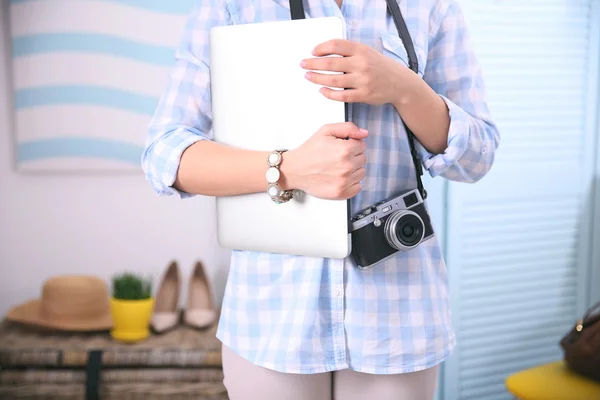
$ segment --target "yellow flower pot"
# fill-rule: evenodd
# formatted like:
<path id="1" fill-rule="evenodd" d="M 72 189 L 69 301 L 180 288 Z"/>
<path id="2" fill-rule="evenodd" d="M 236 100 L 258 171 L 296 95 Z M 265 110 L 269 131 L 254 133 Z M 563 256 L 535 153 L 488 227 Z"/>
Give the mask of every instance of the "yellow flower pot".
<path id="1" fill-rule="evenodd" d="M 148 337 L 150 333 L 150 322 L 154 305 L 154 298 L 150 298 L 145 300 L 123 300 L 111 298 L 111 312 L 113 320 L 113 327 L 110 333 L 113 338 L 119 341 L 126 342 L 136 342 L 144 339 Z"/>

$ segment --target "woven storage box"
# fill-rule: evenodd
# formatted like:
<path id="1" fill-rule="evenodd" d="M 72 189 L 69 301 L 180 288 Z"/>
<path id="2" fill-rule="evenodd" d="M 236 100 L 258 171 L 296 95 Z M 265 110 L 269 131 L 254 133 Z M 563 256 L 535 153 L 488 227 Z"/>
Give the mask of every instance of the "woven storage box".
<path id="1" fill-rule="evenodd" d="M 221 384 L 194 383 L 180 384 L 167 383 L 153 384 L 127 383 L 129 384 L 103 384 L 98 398 L 104 400 L 172 400 L 176 399 L 205 400 L 229 400 Z M 0 399 L 7 400 L 31 399 L 64 400 L 80 400 L 88 398 L 85 385 L 63 384 L 37 384 L 33 385 L 8 386 L 0 388 Z"/>
<path id="2" fill-rule="evenodd" d="M 0 324 L 0 399 L 145 399 L 228 399 L 222 381 L 220 342 L 215 337 L 216 326 L 204 331 L 195 330 L 183 326 L 161 335 L 153 335 L 143 341 L 133 344 L 122 344 L 113 340 L 108 333 L 76 334 L 40 330 L 5 321 Z"/>

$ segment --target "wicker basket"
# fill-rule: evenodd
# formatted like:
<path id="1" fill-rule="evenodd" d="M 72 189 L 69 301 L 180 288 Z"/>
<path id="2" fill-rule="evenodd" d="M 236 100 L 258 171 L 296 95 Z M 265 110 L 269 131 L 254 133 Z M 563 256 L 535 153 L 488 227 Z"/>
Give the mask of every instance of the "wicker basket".
<path id="1" fill-rule="evenodd" d="M 221 366 L 221 343 L 215 338 L 216 326 L 204 331 L 188 328 L 183 326 L 161 335 L 152 335 L 146 340 L 133 344 L 122 344 L 113 340 L 107 332 L 84 334 L 62 333 L 31 328 L 6 321 L 0 324 L 0 399 L 100 399 L 105 400 L 120 399 L 185 399 L 222 400 L 227 399 Z"/>
<path id="2" fill-rule="evenodd" d="M 83 334 L 64 333 L 34 329 L 5 321 L 0 324 L 0 366 L 9 367 L 31 366 L 48 367 L 83 367 L 87 366 L 90 350 L 102 350 L 102 362 L 104 366 L 148 367 L 152 366 L 169 367 L 221 367 L 221 352 L 220 342 L 216 337 L 216 326 L 204 331 L 195 330 L 183 326 L 161 335 L 153 335 L 144 341 L 133 344 L 122 344 L 114 341 L 107 332 Z"/>
<path id="3" fill-rule="evenodd" d="M 104 385 L 100 391 L 99 398 L 103 400 L 171 400 L 189 399 L 198 400 L 228 400 L 225 390 L 221 384 L 209 383 L 163 384 L 141 383 L 129 383 L 125 384 Z M 86 399 L 86 389 L 84 385 L 70 384 L 36 384 L 38 385 L 0 386 L 0 399 L 13 400 L 11 399 L 78 400 Z"/>
<path id="4" fill-rule="evenodd" d="M 201 382 L 216 383 L 224 381 L 222 370 L 214 368 L 193 368 L 149 369 L 140 368 L 138 369 L 106 369 L 102 371 L 101 380 L 102 384 L 139 383 L 194 383 Z M 15 370 L 7 369 L 0 372 L 0 386 L 14 386 L 45 383 L 50 384 L 86 384 L 87 374 L 85 370 L 19 369 Z"/>

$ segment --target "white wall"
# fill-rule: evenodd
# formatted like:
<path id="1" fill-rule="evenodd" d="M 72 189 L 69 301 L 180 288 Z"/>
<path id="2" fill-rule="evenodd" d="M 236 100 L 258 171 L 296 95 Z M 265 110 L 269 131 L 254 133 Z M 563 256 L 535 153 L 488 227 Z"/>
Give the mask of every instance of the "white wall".
<path id="1" fill-rule="evenodd" d="M 113 274 L 128 270 L 151 274 L 157 285 L 164 268 L 171 259 L 179 259 L 186 279 L 196 259 L 203 259 L 215 286 L 215 296 L 220 303 L 226 276 L 230 252 L 219 248 L 214 231 L 214 200 L 201 197 L 189 200 L 182 200 L 155 196 L 142 174 L 118 175 L 24 175 L 15 172 L 11 86 L 10 81 L 10 43 L 8 35 L 8 1 L 0 1 L 0 269 L 0 315 L 4 315 L 9 307 L 30 298 L 39 296 L 42 281 L 51 276 L 61 274 L 94 274 L 108 280 Z"/>

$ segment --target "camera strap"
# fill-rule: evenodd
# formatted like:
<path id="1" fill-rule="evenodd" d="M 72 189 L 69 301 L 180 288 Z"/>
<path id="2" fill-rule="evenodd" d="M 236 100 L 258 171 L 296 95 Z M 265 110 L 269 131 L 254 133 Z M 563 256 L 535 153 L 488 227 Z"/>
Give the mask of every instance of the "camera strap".
<path id="1" fill-rule="evenodd" d="M 409 67 L 413 72 L 418 74 L 418 59 L 415 51 L 413 42 L 406 24 L 396 0 L 386 0 L 388 9 L 392 16 L 395 25 L 407 52 L 408 57 Z M 418 189 L 423 199 L 427 199 L 427 193 L 423 185 L 421 178 L 423 174 L 422 166 L 419 160 L 415 144 L 414 135 L 404 121 L 403 122 L 407 134 L 412 160 L 415 168 L 417 184 Z M 290 12 L 292 20 L 301 19 L 305 19 L 305 14 L 303 0 L 289 0 Z"/>
<path id="2" fill-rule="evenodd" d="M 414 73 L 418 74 L 418 59 L 415 51 L 413 42 L 406 24 L 399 7 L 397 0 L 386 0 L 388 8 L 391 14 L 400 37 L 408 54 L 409 67 Z M 421 178 L 423 174 L 422 166 L 419 160 L 415 144 L 414 134 L 409 128 L 403 120 L 403 122 L 407 134 L 411 155 L 415 169 L 418 189 L 424 201 L 427 197 L 427 193 L 423 185 Z"/>
<path id="3" fill-rule="evenodd" d="M 291 17 L 292 20 L 301 19 L 305 19 L 305 12 L 303 2 L 302 0 L 289 0 L 290 11 Z"/>

